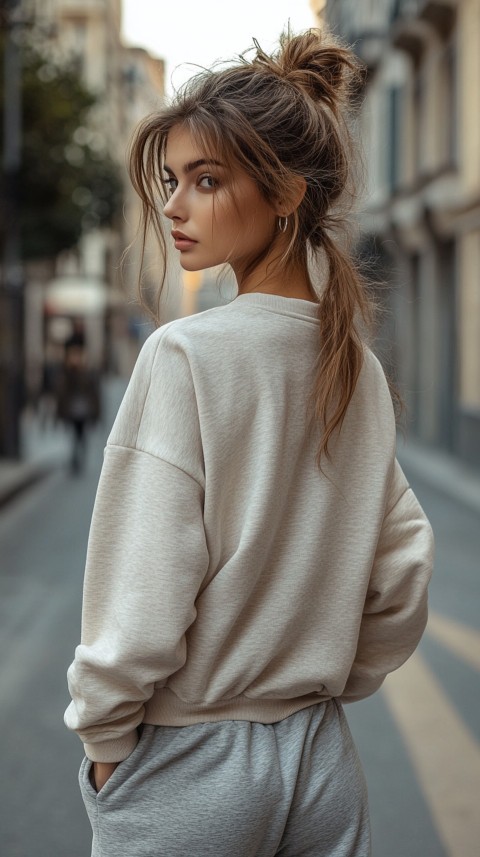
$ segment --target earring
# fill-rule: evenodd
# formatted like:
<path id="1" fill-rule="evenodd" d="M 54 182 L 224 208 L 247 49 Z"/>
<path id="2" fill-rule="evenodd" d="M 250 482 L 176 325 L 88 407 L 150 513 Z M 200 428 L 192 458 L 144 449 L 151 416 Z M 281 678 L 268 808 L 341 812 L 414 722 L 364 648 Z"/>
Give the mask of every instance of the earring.
<path id="1" fill-rule="evenodd" d="M 284 233 L 287 231 L 288 225 L 288 216 L 283 217 L 279 216 L 278 219 L 278 228 L 280 232 Z"/>

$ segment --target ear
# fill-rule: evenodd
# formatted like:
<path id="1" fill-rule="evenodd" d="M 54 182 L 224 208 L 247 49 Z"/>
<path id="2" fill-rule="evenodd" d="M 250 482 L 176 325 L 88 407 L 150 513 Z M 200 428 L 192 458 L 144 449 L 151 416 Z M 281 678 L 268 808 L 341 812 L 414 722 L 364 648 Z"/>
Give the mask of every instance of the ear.
<path id="1" fill-rule="evenodd" d="M 288 216 L 294 212 L 300 205 L 306 193 L 307 185 L 305 178 L 302 176 L 295 176 L 292 180 L 289 190 L 288 197 L 287 196 L 281 201 L 279 201 L 276 207 L 276 215 L 283 217 Z"/>

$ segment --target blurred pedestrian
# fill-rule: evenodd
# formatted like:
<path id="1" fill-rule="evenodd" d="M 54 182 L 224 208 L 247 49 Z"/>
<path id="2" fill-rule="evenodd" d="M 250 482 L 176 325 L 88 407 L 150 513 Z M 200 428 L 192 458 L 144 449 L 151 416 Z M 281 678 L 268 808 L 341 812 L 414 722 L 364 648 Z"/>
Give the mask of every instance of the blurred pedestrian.
<path id="1" fill-rule="evenodd" d="M 38 406 L 39 423 L 43 429 L 54 426 L 57 418 L 57 403 L 59 376 L 61 372 L 64 353 L 62 345 L 47 340 L 45 351 L 45 357 L 41 370 L 42 374 Z"/>
<path id="2" fill-rule="evenodd" d="M 59 374 L 57 385 L 57 416 L 71 428 L 72 442 L 70 465 L 70 469 L 73 474 L 80 474 L 85 467 L 87 447 L 87 429 L 98 421 L 100 414 L 100 397 L 98 373 L 87 366 L 85 347 L 83 337 L 75 335 L 65 342 L 63 366 Z"/>
<path id="3" fill-rule="evenodd" d="M 427 623 L 427 584 L 433 567 L 431 529 L 395 458 L 395 420 L 389 388 L 380 365 L 363 340 L 357 316 L 369 317 L 369 301 L 346 245 L 334 237 L 338 202 L 345 194 L 352 158 L 346 122 L 350 87 L 358 89 L 359 79 L 355 55 L 326 35 L 313 31 L 299 36 L 285 36 L 276 55 L 268 56 L 256 45 L 256 55 L 194 78 L 171 104 L 141 123 L 133 143 L 130 174 L 143 202 L 145 231 L 154 225 L 160 238 L 167 217 L 182 267 L 189 272 L 229 262 L 238 282 L 238 295 L 230 304 L 164 325 L 146 341 L 109 438 L 91 526 L 84 593 L 82 639 L 68 674 L 72 701 L 64 718 L 86 745 L 79 781 L 93 828 L 93 855 L 104 857 L 308 856 L 365 857 L 370 853 L 368 808 L 363 774 L 341 705 L 370 695 L 414 650 Z M 324 287 L 308 263 L 310 255 L 329 264 Z M 163 187 L 163 212 L 157 205 Z"/>

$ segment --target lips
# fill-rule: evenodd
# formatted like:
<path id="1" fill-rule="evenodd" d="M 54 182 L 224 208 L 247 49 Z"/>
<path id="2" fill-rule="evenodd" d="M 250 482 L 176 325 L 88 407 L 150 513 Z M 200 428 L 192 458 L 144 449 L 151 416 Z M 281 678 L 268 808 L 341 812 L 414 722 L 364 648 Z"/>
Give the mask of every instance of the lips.
<path id="1" fill-rule="evenodd" d="M 173 230 L 171 234 L 174 240 L 176 249 L 181 250 L 186 250 L 194 246 L 198 242 L 181 232 L 177 230 Z"/>
<path id="2" fill-rule="evenodd" d="M 172 230 L 172 236 L 175 240 L 179 239 L 180 240 L 186 240 L 190 241 L 194 243 L 198 243 L 192 239 L 187 235 L 178 230 Z"/>

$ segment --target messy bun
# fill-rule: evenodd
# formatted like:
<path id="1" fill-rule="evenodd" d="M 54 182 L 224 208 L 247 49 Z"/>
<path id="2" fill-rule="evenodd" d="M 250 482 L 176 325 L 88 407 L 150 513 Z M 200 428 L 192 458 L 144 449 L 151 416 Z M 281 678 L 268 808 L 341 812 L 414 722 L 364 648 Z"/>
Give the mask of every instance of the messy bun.
<path id="1" fill-rule="evenodd" d="M 314 100 L 322 101 L 336 113 L 348 94 L 351 83 L 356 80 L 358 69 L 357 61 L 349 50 L 336 43 L 331 36 L 328 44 L 323 44 L 319 37 L 318 31 L 310 31 L 302 35 L 292 38 L 286 33 L 280 37 L 280 50 L 270 57 L 263 51 L 257 41 L 253 40 L 258 53 L 251 65 L 270 71 L 286 81 L 297 87 Z"/>
<path id="2" fill-rule="evenodd" d="M 281 200 L 290 215 L 287 228 L 288 248 L 280 254 L 285 265 L 302 267 L 308 276 L 308 256 L 325 258 L 330 276 L 319 298 L 320 341 L 315 383 L 312 393 L 313 413 L 323 429 L 318 451 L 318 464 L 329 449 L 330 438 L 341 425 L 357 382 L 363 359 L 363 343 L 356 326 L 359 315 L 368 323 L 371 306 L 344 240 L 338 241 L 338 230 L 345 223 L 341 208 L 352 197 L 351 168 L 354 161 L 349 121 L 353 94 L 359 90 L 362 72 L 354 53 L 323 31 L 313 29 L 299 35 L 283 34 L 277 52 L 268 56 L 256 41 L 253 55 L 243 54 L 229 67 L 200 72 L 179 91 L 170 106 L 146 119 L 138 128 L 131 148 L 130 169 L 132 181 L 143 202 L 143 238 L 152 225 L 165 249 L 162 219 L 158 209 L 158 199 L 166 196 L 158 176 L 169 131 L 180 124 L 190 132 L 207 157 L 218 158 L 228 167 L 244 170 L 257 184 L 267 201 Z M 244 275 L 251 273 L 270 251 L 270 246 L 249 263 Z M 300 177 L 307 186 L 299 207 L 293 201 Z"/>

